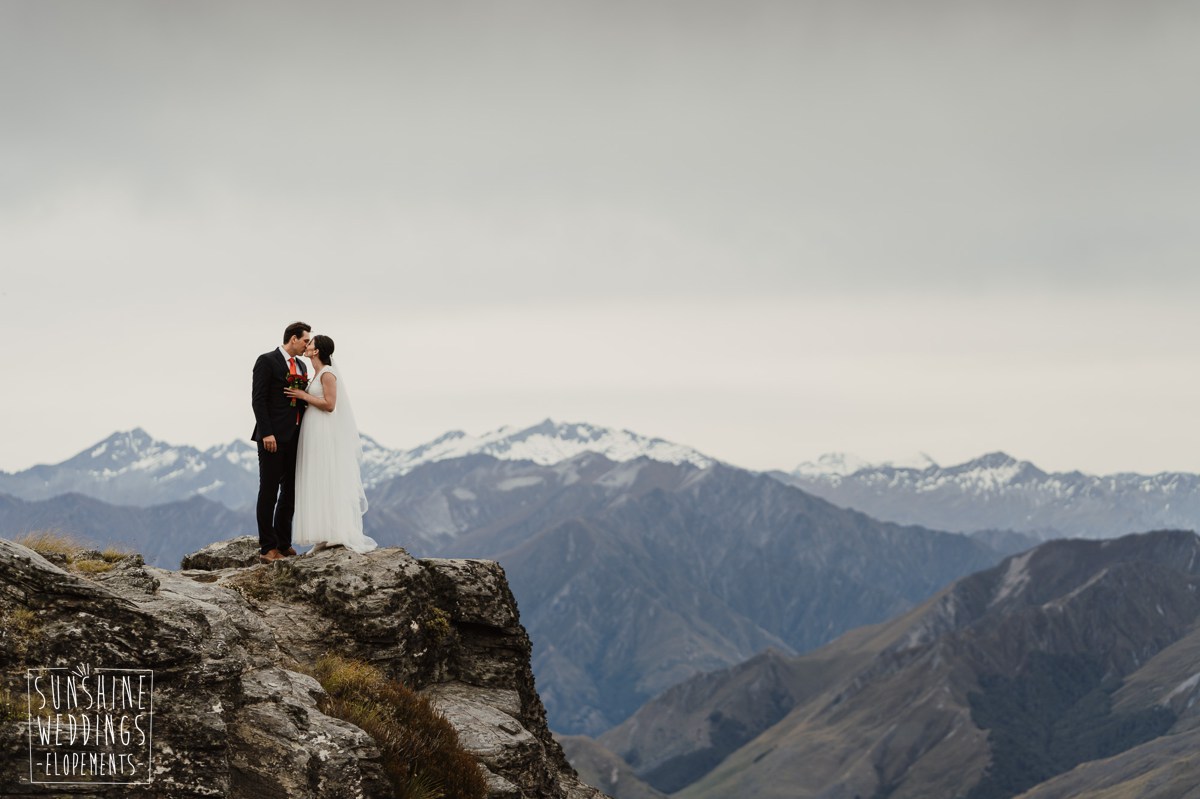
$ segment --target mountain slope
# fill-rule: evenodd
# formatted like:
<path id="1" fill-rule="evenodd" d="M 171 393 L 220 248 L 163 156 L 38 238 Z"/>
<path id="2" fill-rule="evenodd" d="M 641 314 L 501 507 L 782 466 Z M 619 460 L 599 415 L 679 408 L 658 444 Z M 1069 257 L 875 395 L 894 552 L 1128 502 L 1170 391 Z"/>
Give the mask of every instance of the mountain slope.
<path id="1" fill-rule="evenodd" d="M 584 783 L 596 787 L 614 799 L 667 799 L 667 795 L 656 790 L 637 778 L 626 763 L 587 736 L 556 736 L 571 766 L 575 768 Z"/>
<path id="2" fill-rule="evenodd" d="M 421 553 L 496 558 L 504 565 L 536 644 L 535 664 L 552 724 L 560 732 L 597 734 L 631 713 L 646 699 L 693 674 L 735 664 L 770 646 L 787 652 L 808 650 L 855 626 L 883 619 L 909 608 L 955 578 L 999 559 L 993 550 L 966 537 L 886 524 L 836 507 L 766 477 L 717 464 L 704 469 L 643 459 L 621 463 L 589 453 L 551 466 L 496 460 L 483 455 L 428 464 L 375 489 L 368 532 L 382 543 L 399 544 Z"/>
<path id="3" fill-rule="evenodd" d="M 0 537 L 17 538 L 26 533 L 47 530 L 58 531 L 101 547 L 110 544 L 142 553 L 147 562 L 176 569 L 183 555 L 201 545 L 232 535 L 256 534 L 254 519 L 250 514 L 234 512 L 222 505 L 200 497 L 143 508 L 111 505 L 92 498 L 76 494 L 58 496 L 51 499 L 31 502 L 0 494 Z"/>
<path id="4" fill-rule="evenodd" d="M 697 676 L 671 688 L 644 704 L 634 716 L 600 736 L 599 744 L 620 755 L 644 780 L 665 792 L 678 791 L 713 769 L 732 753 L 783 718 L 796 705 L 815 694 L 849 668 L 862 664 L 862 658 L 804 658 L 769 650 L 734 667 Z"/>
<path id="5" fill-rule="evenodd" d="M 819 660 L 862 658 L 866 664 L 816 684 L 817 694 L 796 704 L 785 717 L 725 759 L 717 768 L 675 795 L 687 799 L 722 796 L 757 797 L 875 796 L 882 797 L 1009 797 L 1083 763 L 1154 745 L 1164 733 L 1194 729 L 1198 679 L 1178 679 L 1181 673 L 1194 674 L 1195 632 L 1200 616 L 1200 540 L 1191 532 L 1160 532 L 1107 541 L 1055 541 L 961 580 L 919 608 L 887 624 L 855 632 L 801 659 L 811 665 Z M 637 728 L 637 715 L 626 724 Z"/>
<path id="6" fill-rule="evenodd" d="M 871 466 L 849 456 L 825 456 L 817 463 L 802 464 L 790 473 L 772 472 L 775 477 L 844 507 L 854 508 L 880 519 L 953 531 L 1006 530 L 1039 534 L 1042 538 L 1061 537 L 1107 538 L 1147 529 L 1200 529 L 1200 476 L 1188 473 L 1089 475 L 1078 472 L 1050 473 L 998 451 L 950 468 L 928 461 L 914 467 L 890 465 Z"/>
<path id="7" fill-rule="evenodd" d="M 1190 730 L 1181 733 L 1166 735 L 1110 758 L 1083 764 L 1069 772 L 1039 785 L 1020 795 L 1022 799 L 1198 799 L 1200 795 L 1200 760 L 1194 755 L 1200 745 L 1200 731 Z"/>

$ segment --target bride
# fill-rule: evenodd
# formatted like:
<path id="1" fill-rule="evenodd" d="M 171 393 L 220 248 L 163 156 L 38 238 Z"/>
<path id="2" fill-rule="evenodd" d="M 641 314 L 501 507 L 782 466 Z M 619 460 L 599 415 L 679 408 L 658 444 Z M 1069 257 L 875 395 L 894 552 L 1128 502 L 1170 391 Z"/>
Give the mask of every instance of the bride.
<path id="1" fill-rule="evenodd" d="M 314 550 L 341 545 L 358 553 L 376 549 L 378 543 L 363 534 L 362 516 L 368 508 L 359 470 L 362 457 L 361 443 L 346 388 L 333 364 L 334 342 L 329 336 L 319 335 L 313 337 L 304 355 L 312 361 L 315 373 L 309 383 L 308 390 L 284 389 L 289 398 L 308 402 L 308 409 L 300 427 L 295 476 L 296 500 L 292 542 L 299 544 L 317 544 Z"/>

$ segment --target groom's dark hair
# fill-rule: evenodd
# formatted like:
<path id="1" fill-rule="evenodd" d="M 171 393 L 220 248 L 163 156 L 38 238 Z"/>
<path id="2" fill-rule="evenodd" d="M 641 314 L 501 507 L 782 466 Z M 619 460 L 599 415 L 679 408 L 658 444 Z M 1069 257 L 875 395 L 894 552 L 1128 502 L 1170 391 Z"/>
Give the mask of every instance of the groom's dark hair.
<path id="1" fill-rule="evenodd" d="M 295 336 L 299 336 L 305 332 L 311 332 L 311 326 L 302 322 L 293 322 L 286 327 L 283 336 L 283 343 L 286 344 Z"/>

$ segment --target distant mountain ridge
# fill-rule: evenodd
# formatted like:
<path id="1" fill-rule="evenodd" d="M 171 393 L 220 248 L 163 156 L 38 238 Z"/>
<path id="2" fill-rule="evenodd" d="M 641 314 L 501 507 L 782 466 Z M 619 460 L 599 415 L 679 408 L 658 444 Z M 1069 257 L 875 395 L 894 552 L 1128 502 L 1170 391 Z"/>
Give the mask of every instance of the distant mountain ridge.
<path id="1" fill-rule="evenodd" d="M 1154 528 L 1200 529 L 1200 474 L 1185 473 L 1090 475 L 1078 471 L 1051 473 L 999 451 L 944 468 L 927 455 L 876 465 L 847 454 L 829 454 L 788 471 L 766 472 L 772 477 L 839 505 L 888 521 L 962 533 L 1014 531 L 1040 541 L 1060 537 L 1111 537 Z M 62 462 L 0 475 L 0 493 L 34 502 L 73 492 L 116 505 L 146 507 L 200 496 L 240 512 L 251 508 L 257 491 L 257 454 L 251 441 L 239 439 L 203 450 L 159 441 L 140 428 L 116 433 Z M 620 463 L 640 458 L 707 469 L 720 461 L 688 446 L 619 429 L 547 419 L 527 428 L 507 426 L 477 436 L 454 430 L 410 450 L 392 449 L 363 434 L 363 480 L 370 491 L 423 465 L 478 455 L 550 466 L 589 451 Z"/>
<path id="2" fill-rule="evenodd" d="M 38 465 L 16 473 L 0 472 L 0 493 L 32 501 L 76 492 L 112 504 L 144 507 L 201 496 L 240 511 L 250 507 L 255 499 L 258 481 L 256 448 L 250 440 L 239 439 L 203 450 L 186 445 L 172 445 L 156 439 L 140 428 L 115 433 L 60 464 Z M 501 460 L 523 460 L 547 466 L 590 450 L 618 462 L 644 457 L 666 463 L 688 463 L 705 469 L 717 461 L 692 448 L 622 430 L 581 423 L 561 423 L 548 419 L 528 428 L 505 427 L 477 436 L 454 430 L 411 450 L 390 449 L 363 434 L 363 481 L 369 489 L 425 464 L 483 453 Z"/>
<path id="3" fill-rule="evenodd" d="M 1107 538 L 1152 529 L 1200 529 L 1200 474 L 1174 472 L 1149 475 L 1131 473 L 1097 476 L 1076 471 L 1052 473 L 1002 452 L 994 452 L 955 466 L 942 467 L 924 455 L 913 465 L 870 465 L 852 456 L 832 454 L 796 467 L 790 472 L 771 472 L 772 476 L 842 506 L 858 510 L 880 519 L 953 531 L 1008 530 L 1033 534 L 1043 539 L 1063 537 Z"/>

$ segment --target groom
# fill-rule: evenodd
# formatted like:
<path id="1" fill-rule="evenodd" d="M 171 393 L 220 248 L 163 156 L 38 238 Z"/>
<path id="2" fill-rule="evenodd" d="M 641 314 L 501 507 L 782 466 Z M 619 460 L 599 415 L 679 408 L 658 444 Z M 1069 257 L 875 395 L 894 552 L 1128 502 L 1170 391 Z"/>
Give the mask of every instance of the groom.
<path id="1" fill-rule="evenodd" d="M 256 510 L 261 562 L 269 563 L 297 553 L 291 546 L 293 517 L 295 505 L 295 471 L 299 429 L 306 404 L 301 400 L 294 406 L 283 392 L 291 375 L 307 376 L 307 367 L 299 357 L 308 347 L 311 337 L 311 327 L 300 321 L 287 326 L 283 335 L 283 345 L 258 357 L 253 369 L 252 406 L 256 422 L 252 437 L 257 443 L 260 479 Z"/>

